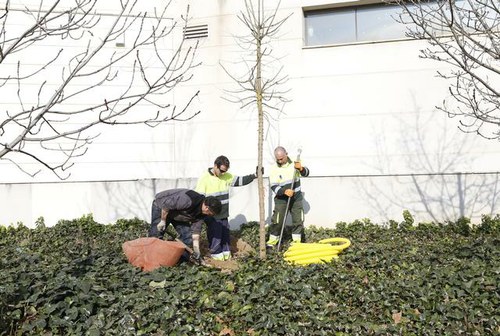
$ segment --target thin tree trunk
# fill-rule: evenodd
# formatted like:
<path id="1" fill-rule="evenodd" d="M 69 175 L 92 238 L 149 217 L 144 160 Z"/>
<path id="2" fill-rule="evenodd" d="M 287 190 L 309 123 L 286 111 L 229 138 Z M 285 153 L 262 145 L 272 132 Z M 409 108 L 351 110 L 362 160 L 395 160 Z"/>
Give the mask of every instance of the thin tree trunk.
<path id="1" fill-rule="evenodd" d="M 265 238 L 266 234 L 265 227 L 264 194 L 264 190 L 262 174 L 260 172 L 263 162 L 263 120 L 264 114 L 262 100 L 262 74 L 261 63 L 262 59 L 261 48 L 261 40 L 257 38 L 256 51 L 257 63 L 255 89 L 256 87 L 256 96 L 258 115 L 258 157 L 259 175 L 260 177 L 258 181 L 259 197 L 259 254 L 261 259 L 266 258 Z"/>

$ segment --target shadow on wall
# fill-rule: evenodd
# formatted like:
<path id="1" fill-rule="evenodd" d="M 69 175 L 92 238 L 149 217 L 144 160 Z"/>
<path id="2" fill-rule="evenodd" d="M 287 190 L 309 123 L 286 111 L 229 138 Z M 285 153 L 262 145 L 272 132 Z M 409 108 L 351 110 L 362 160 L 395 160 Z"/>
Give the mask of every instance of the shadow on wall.
<path id="1" fill-rule="evenodd" d="M 426 220 L 436 222 L 455 221 L 462 217 L 477 219 L 482 215 L 493 215 L 499 211 L 500 185 L 500 173 L 469 174 L 465 173 L 457 173 L 448 175 L 441 174 L 417 176 L 412 175 L 404 176 L 385 176 L 365 178 L 364 181 L 360 181 L 360 189 L 364 191 L 367 203 L 380 213 L 386 220 L 393 219 L 389 214 L 394 213 L 398 208 L 400 213 L 405 209 L 409 210 L 412 214 Z"/>
<path id="2" fill-rule="evenodd" d="M 178 188 L 194 188 L 195 179 L 177 179 L 173 180 L 161 179 L 148 179 L 148 180 L 112 182 L 106 182 L 96 185 L 93 192 L 97 195 L 95 198 L 98 204 L 94 204 L 94 218 L 100 222 L 107 223 L 116 221 L 116 219 L 137 217 L 149 223 L 151 219 L 151 205 L 156 194 L 164 190 Z"/>
<path id="3" fill-rule="evenodd" d="M 152 199 L 151 195 L 154 195 L 157 188 L 158 181 L 154 180 L 145 180 L 132 183 L 122 183 L 118 184 L 113 182 L 106 182 L 104 185 L 104 189 L 107 195 L 109 212 L 105 214 L 111 218 L 123 218 L 136 217 L 142 219 L 147 219 L 150 215 L 150 211 Z"/>
<path id="4" fill-rule="evenodd" d="M 303 197 L 304 197 L 303 202 L 303 207 L 304 213 L 306 216 L 309 212 L 311 208 L 310 203 L 308 202 L 306 197 L 306 193 L 302 191 Z"/>
<path id="5" fill-rule="evenodd" d="M 229 220 L 230 228 L 232 230 L 237 230 L 240 228 L 241 224 L 247 223 L 248 221 L 246 217 L 242 214 L 239 214 L 233 218 Z"/>
<path id="6" fill-rule="evenodd" d="M 92 186 L 92 191 L 91 204 L 89 206 L 93 213 L 95 220 L 101 223 L 114 223 L 118 219 L 138 218 L 149 223 L 151 219 L 151 205 L 155 195 L 164 190 L 178 188 L 183 188 L 194 189 L 197 179 L 191 178 L 189 179 L 177 179 L 173 180 L 165 179 L 154 179 L 97 183 Z M 239 199 L 235 199 L 230 209 L 231 215 L 229 219 L 229 223 L 232 230 L 237 230 L 244 223 L 251 221 L 258 221 L 258 205 L 255 198 L 250 200 L 247 197 L 255 194 L 250 190 L 241 190 L 245 192 L 244 197 Z M 274 194 L 267 192 L 265 201 L 266 209 L 266 223 L 270 225 L 274 204 Z M 303 203 L 305 216 L 311 212 L 311 206 L 306 197 L 306 193 L 303 191 L 304 199 Z M 291 216 L 287 216 L 287 224 L 291 224 Z M 250 211 L 238 211 L 238 208 L 243 209 L 247 209 Z"/>
<path id="7" fill-rule="evenodd" d="M 491 215 L 499 211 L 500 185 L 499 173 L 492 171 L 478 171 L 477 167 L 484 168 L 474 162 L 480 158 L 478 154 L 482 139 L 468 136 L 454 127 L 450 127 L 445 116 L 421 112 L 420 107 L 415 103 L 414 120 L 395 117 L 396 129 L 390 132 L 385 128 L 375 133 L 376 137 L 374 140 L 376 157 L 372 167 L 379 173 L 357 179 L 358 189 L 361 190 L 366 203 L 380 216 L 387 220 L 392 219 L 389 214 L 407 209 L 414 215 L 437 222 L 454 221 L 461 217 L 476 218 L 484 214 Z M 391 152 L 408 153 L 396 161 Z M 398 171 L 409 172 L 404 174 L 393 174 Z"/>

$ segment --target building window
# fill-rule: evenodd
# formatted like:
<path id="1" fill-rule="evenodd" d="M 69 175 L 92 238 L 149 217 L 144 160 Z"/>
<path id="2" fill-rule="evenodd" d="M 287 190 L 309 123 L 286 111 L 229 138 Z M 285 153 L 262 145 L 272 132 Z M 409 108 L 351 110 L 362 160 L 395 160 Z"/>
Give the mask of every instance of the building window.
<path id="1" fill-rule="evenodd" d="M 398 5 L 390 5 L 385 3 L 346 7 L 341 7 L 317 10 L 304 10 L 305 26 L 305 46 L 358 43 L 380 41 L 408 39 L 407 31 L 415 32 L 420 31 L 423 36 L 430 34 L 437 36 L 445 36 L 451 34 L 447 21 L 451 20 L 450 6 L 453 6 L 454 20 L 460 22 L 460 26 L 466 31 L 474 33 L 490 29 L 484 27 L 496 27 L 495 23 L 498 19 L 498 10 L 485 4 L 462 0 L 441 1 L 429 0 L 423 0 L 416 4 L 408 3 L 406 7 L 407 13 Z M 418 28 L 410 17 L 416 16 L 418 20 L 424 17 L 425 34 L 420 23 Z"/>
<path id="2" fill-rule="evenodd" d="M 383 4 L 376 5 L 370 5 L 320 10 L 304 11 L 305 25 L 305 45 L 310 46 L 325 45 L 387 40 L 400 39 L 406 38 L 405 34 L 406 26 L 394 20 L 403 12 L 399 6 Z"/>

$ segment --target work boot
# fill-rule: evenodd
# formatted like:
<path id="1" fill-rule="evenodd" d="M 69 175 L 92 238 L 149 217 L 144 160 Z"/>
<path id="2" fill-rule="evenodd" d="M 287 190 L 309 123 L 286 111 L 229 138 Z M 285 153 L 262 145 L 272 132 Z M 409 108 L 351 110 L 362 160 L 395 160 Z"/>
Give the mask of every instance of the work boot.
<path id="1" fill-rule="evenodd" d="M 274 235 L 270 234 L 268 240 L 266 244 L 266 253 L 274 253 L 276 250 L 277 245 L 279 242 L 279 238 L 281 237 Z"/>
<path id="2" fill-rule="evenodd" d="M 268 240 L 266 244 L 268 245 L 266 246 L 275 246 L 277 243 L 278 245 L 279 239 L 281 237 L 270 234 Z"/>
<path id="3" fill-rule="evenodd" d="M 224 261 L 224 255 L 223 253 L 220 253 L 216 254 L 211 254 L 211 258 L 214 260 L 220 261 Z"/>

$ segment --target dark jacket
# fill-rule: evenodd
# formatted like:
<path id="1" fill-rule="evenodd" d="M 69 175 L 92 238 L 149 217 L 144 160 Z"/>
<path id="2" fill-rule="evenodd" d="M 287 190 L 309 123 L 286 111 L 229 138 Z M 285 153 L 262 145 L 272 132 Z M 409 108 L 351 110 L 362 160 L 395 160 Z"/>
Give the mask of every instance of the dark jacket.
<path id="1" fill-rule="evenodd" d="M 180 189 L 169 189 L 156 194 L 154 202 L 157 207 L 168 211 L 166 222 L 180 222 L 192 225 L 193 234 L 197 234 L 201 233 L 202 221 L 207 216 L 203 214 L 201 209 L 205 196 L 198 193 L 192 190 L 179 188 Z"/>

